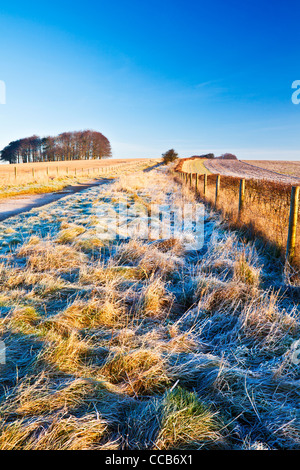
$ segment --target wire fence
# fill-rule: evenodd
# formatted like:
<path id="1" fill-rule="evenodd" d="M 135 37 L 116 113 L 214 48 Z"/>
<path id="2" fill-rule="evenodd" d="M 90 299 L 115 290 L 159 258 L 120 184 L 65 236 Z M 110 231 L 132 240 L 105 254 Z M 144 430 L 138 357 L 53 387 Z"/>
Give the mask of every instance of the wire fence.
<path id="1" fill-rule="evenodd" d="M 113 162 L 103 161 L 83 161 L 55 162 L 31 164 L 9 165 L 0 165 L 0 187 L 14 186 L 32 183 L 42 183 L 68 177 L 84 178 L 91 177 L 104 176 L 116 173 L 142 165 L 146 160 L 140 159 L 130 161 L 117 161 Z"/>
<path id="2" fill-rule="evenodd" d="M 284 257 L 286 263 L 300 267 L 300 234 L 297 225 L 300 216 L 299 199 L 299 187 L 290 184 L 274 182 L 269 180 L 243 179 L 235 177 L 212 174 L 213 175 L 203 175 L 179 171 L 175 174 L 182 183 L 190 186 L 195 192 L 197 196 L 201 198 L 221 212 L 223 216 L 231 226 L 245 231 L 248 235 L 260 237 L 280 255 Z"/>

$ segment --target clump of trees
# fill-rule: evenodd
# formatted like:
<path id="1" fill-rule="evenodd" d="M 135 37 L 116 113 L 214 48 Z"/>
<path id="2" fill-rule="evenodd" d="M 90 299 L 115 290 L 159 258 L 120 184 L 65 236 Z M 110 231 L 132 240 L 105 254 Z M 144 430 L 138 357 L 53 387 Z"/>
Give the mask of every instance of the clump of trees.
<path id="1" fill-rule="evenodd" d="M 202 159 L 215 159 L 213 158 L 220 159 L 233 159 L 237 160 L 237 156 L 233 154 L 229 153 L 225 153 L 220 156 L 216 157 L 215 156 L 213 153 L 207 153 L 209 154 L 195 155 L 190 158 L 195 159 L 197 158 Z"/>
<path id="2" fill-rule="evenodd" d="M 237 160 L 237 156 L 233 154 L 229 153 L 225 153 L 223 154 L 219 157 L 216 158 L 220 159 L 224 159 L 233 160 L 231 159 Z"/>
<path id="3" fill-rule="evenodd" d="M 65 132 L 54 137 L 50 136 L 42 138 L 36 135 L 10 142 L 0 153 L 0 157 L 2 161 L 7 161 L 14 164 L 18 163 L 43 162 L 77 160 L 86 160 L 108 158 L 112 156 L 110 141 L 100 132 L 89 130 L 80 131 Z"/>
<path id="4" fill-rule="evenodd" d="M 211 159 L 215 158 L 215 155 L 212 153 L 207 153 L 209 154 L 204 154 L 197 156 L 199 155 L 197 155 L 190 157 L 194 159 L 197 158 L 207 159 Z"/>
<path id="5" fill-rule="evenodd" d="M 176 153 L 174 149 L 171 149 L 169 150 L 163 154 L 162 155 L 163 163 L 166 164 L 173 162 L 178 159 L 178 153 Z"/>

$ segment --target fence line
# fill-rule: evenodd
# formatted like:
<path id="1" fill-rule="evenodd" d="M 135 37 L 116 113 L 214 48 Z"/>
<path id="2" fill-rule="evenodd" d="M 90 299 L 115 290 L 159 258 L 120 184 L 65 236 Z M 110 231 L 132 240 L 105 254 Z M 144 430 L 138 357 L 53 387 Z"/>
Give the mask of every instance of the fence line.
<path id="1" fill-rule="evenodd" d="M 259 236 L 271 243 L 285 257 L 285 263 L 300 266 L 300 235 L 297 231 L 297 224 L 300 216 L 299 199 L 300 187 L 266 180 L 247 179 L 213 174 L 195 174 L 188 172 L 178 171 L 173 173 L 178 177 L 182 184 L 191 188 L 196 195 L 216 209 L 220 211 L 231 224 L 238 228 L 245 228 L 250 234 Z"/>
<path id="2" fill-rule="evenodd" d="M 80 162 L 77 167 L 72 166 L 60 165 L 53 166 L 48 165 L 42 168 L 41 167 L 21 168 L 16 165 L 12 165 L 1 174 L 1 166 L 0 169 L 0 185 L 5 186 L 15 185 L 27 183 L 37 183 L 41 181 L 50 181 L 58 178 L 71 177 L 88 177 L 92 175 L 102 175 L 104 176 L 124 170 L 128 170 L 135 166 L 143 165 L 146 161 L 142 161 L 125 162 L 120 162 L 114 165 L 109 165 L 86 167 L 80 167 Z"/>

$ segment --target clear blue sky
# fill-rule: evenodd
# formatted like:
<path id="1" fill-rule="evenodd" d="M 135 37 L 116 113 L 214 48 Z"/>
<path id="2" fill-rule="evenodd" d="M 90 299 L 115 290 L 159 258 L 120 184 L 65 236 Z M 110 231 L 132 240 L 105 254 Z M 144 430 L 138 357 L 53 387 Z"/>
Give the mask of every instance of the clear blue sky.
<path id="1" fill-rule="evenodd" d="M 6 83 L 6 105 L 0 104 L 0 149 L 12 140 L 34 134 L 53 135 L 64 131 L 90 128 L 101 132 L 111 140 L 114 157 L 157 157 L 171 147 L 184 157 L 209 151 L 216 153 L 233 152 L 240 158 L 275 159 L 300 159 L 300 106 L 292 103 L 292 82 L 300 79 L 300 52 L 299 1 L 231 0 L 221 1 L 161 0 L 59 1 L 55 0 L 51 2 L 31 1 L 0 2 L 0 79 Z"/>

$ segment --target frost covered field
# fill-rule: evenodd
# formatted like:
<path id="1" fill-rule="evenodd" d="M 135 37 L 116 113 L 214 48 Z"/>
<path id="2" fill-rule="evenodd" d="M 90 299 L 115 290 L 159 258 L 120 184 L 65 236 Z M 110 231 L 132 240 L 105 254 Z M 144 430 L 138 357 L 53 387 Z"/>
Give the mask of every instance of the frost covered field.
<path id="1" fill-rule="evenodd" d="M 299 405 L 300 387 L 298 357 L 299 307 L 289 290 L 283 295 L 285 287 L 272 260 L 255 246 L 240 240 L 235 233 L 226 231 L 219 217 L 207 209 L 204 216 L 204 241 L 193 246 L 195 231 L 193 225 L 182 233 L 175 231 L 161 233 L 161 221 L 171 206 L 180 208 L 194 202 L 194 195 L 176 183 L 164 167 L 125 176 L 1 222 L 0 257 L 0 338 L 5 346 L 5 361 L 0 366 L 0 449 L 300 449 L 300 412 Z M 151 218 L 152 238 L 138 237 L 148 228 L 147 215 L 153 201 L 163 208 Z"/>

